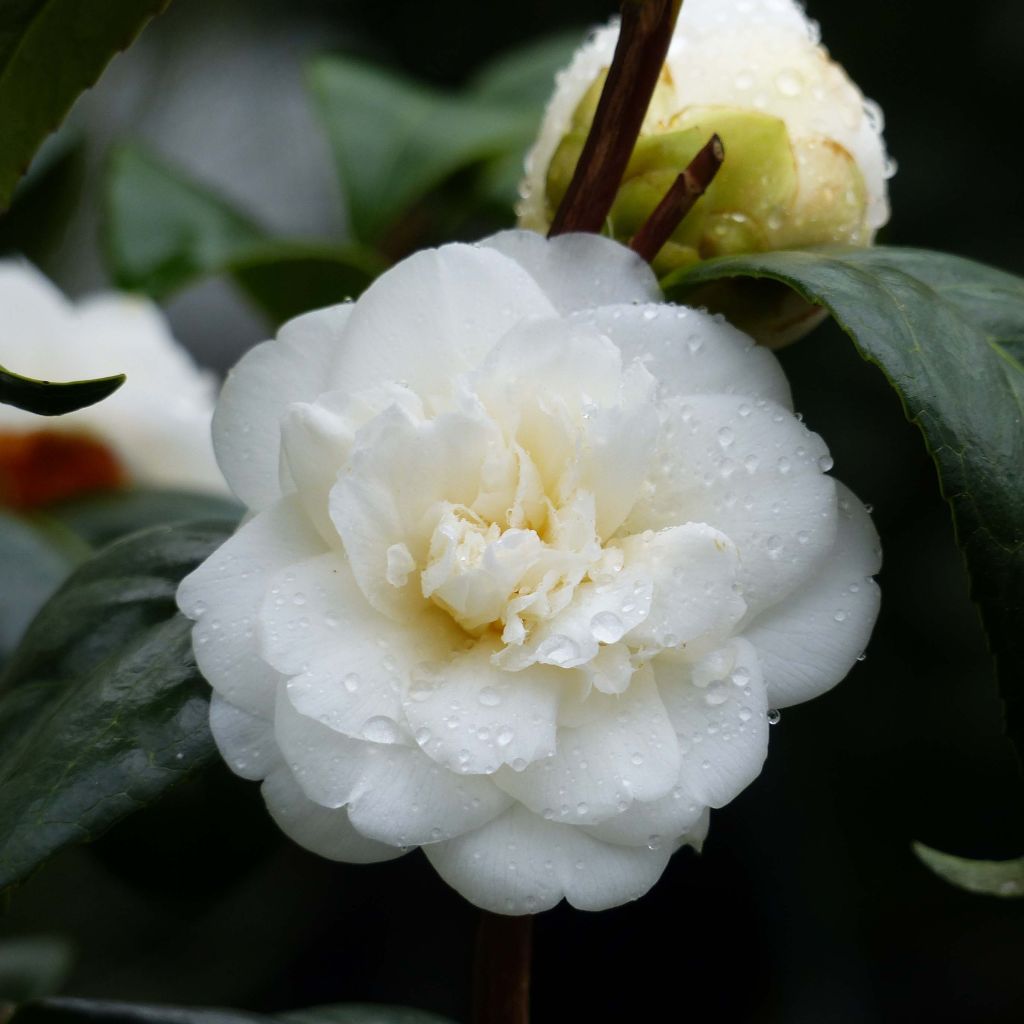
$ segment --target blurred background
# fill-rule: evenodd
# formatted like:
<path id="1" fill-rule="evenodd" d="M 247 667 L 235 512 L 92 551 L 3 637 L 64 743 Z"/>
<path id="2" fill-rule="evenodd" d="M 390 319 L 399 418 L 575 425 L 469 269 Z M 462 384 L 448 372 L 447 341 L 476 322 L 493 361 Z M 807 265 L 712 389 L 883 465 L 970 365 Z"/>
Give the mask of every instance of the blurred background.
<path id="1" fill-rule="evenodd" d="M 997 1024 L 1024 1021 L 1024 902 L 968 895 L 932 877 L 911 854 L 912 839 L 966 856 L 1000 858 L 1024 854 L 1024 790 L 1002 723 L 992 667 L 931 462 L 878 371 L 860 361 L 846 337 L 829 324 L 781 355 L 806 422 L 831 444 L 837 475 L 873 506 L 885 553 L 882 614 L 866 660 L 830 695 L 783 713 L 762 778 L 715 815 L 703 855 L 679 854 L 651 894 L 636 904 L 592 916 L 561 906 L 536 921 L 534 1021 L 677 1020 L 715 1013 L 719 1020 L 776 1024 L 930 1021 L 934 1024 Z M 466 1020 L 476 912 L 442 884 L 418 852 L 396 863 L 360 868 L 329 864 L 286 843 L 268 822 L 256 788 L 217 768 L 121 824 L 95 845 L 66 852 L 10 896 L 0 921 L 0 959 L 32 940 L 51 962 L 51 986 L 73 995 L 276 1010 L 346 1000 L 404 1002 Z M 500 54 L 551 35 L 560 54 L 616 8 L 600 0 L 523 1 L 510 8 L 467 0 L 368 4 L 345 0 L 175 0 L 129 52 L 116 60 L 40 156 L 0 229 L 0 251 L 25 253 L 73 296 L 109 286 L 104 251 L 105 178 L 112 144 L 135 141 L 225 198 L 275 236 L 337 242 L 348 236 L 346 203 L 304 81 L 307 60 L 326 51 L 356 54 L 441 89 L 457 90 Z M 1017 0 L 978 0 L 965 9 L 919 0 L 809 0 L 830 51 L 885 112 L 887 142 L 899 165 L 884 242 L 952 251 L 1024 273 L 1024 222 L 1017 122 L 1024 83 L 1024 9 Z M 226 279 L 209 278 L 177 292 L 166 303 L 175 332 L 201 362 L 222 371 L 273 327 Z M 512 220 L 497 201 L 487 216 L 449 222 L 447 234 L 473 236 Z M 457 183 L 430 200 L 444 207 Z"/>

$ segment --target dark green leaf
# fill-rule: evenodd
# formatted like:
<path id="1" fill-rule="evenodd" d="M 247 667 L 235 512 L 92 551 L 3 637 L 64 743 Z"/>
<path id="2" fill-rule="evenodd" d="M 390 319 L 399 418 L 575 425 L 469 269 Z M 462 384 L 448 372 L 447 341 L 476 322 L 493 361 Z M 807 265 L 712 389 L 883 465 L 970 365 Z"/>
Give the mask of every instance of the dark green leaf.
<path id="1" fill-rule="evenodd" d="M 937 468 L 943 493 L 952 508 L 957 537 L 972 577 L 972 596 L 979 605 L 999 671 L 1011 735 L 1024 750 L 1024 504 L 1024 368 L 1018 360 L 1024 336 L 1024 280 L 956 256 L 882 247 L 870 249 L 828 249 L 731 257 L 704 262 L 663 282 L 668 296 L 683 300 L 707 283 L 734 276 L 772 279 L 788 285 L 809 301 L 826 306 L 866 359 L 879 365 L 901 398 L 907 417 L 919 427 Z"/>
<path id="2" fill-rule="evenodd" d="M 202 276 L 221 272 L 233 259 L 264 240 L 264 233 L 255 223 L 215 193 L 194 183 L 152 154 L 134 145 L 122 145 L 111 153 L 107 179 L 105 237 L 108 265 L 117 286 L 130 291 L 141 291 L 159 300 Z"/>
<path id="3" fill-rule="evenodd" d="M 535 112 L 539 129 L 540 117 L 554 90 L 556 72 L 568 66 L 575 51 L 586 39 L 586 29 L 562 32 L 532 41 L 524 46 L 499 55 L 472 78 L 466 90 L 473 99 L 490 103 L 524 107 Z"/>
<path id="4" fill-rule="evenodd" d="M 108 397 L 122 385 L 126 379 L 123 374 L 98 379 L 59 383 L 37 380 L 19 375 L 0 366 L 0 404 L 10 405 L 42 416 L 55 416 L 65 414 L 97 403 Z"/>
<path id="5" fill-rule="evenodd" d="M 71 571 L 82 553 L 59 537 L 27 520 L 0 513 L 0 564 L 3 568 L 3 584 L 0 588 L 0 664 L 5 659 L 20 639 L 29 623 L 39 609 Z"/>
<path id="6" fill-rule="evenodd" d="M 536 114 L 518 107 L 441 93 L 390 72 L 344 56 L 316 59 L 310 71 L 311 86 L 327 129 L 329 139 L 348 202 L 350 220 L 354 233 L 362 242 L 375 242 L 411 206 L 457 170 L 512 151 L 524 152 L 536 129 Z"/>
<path id="7" fill-rule="evenodd" d="M 71 968 L 72 954 L 68 941 L 56 937 L 35 936 L 0 940 L 0 1001 L 18 1002 L 43 997 L 59 990 Z"/>
<path id="8" fill-rule="evenodd" d="M 356 298 L 385 268 L 384 262 L 373 254 L 352 248 L 344 249 L 311 243 L 269 242 L 252 248 L 239 256 L 225 267 L 243 291 L 264 310 L 276 325 L 301 313 Z"/>
<path id="9" fill-rule="evenodd" d="M 914 843 L 914 851 L 920 860 L 938 876 L 958 887 L 974 893 L 1009 898 L 1024 896 L 1024 858 L 1000 861 L 974 860 L 952 856 L 919 843 Z"/>
<path id="10" fill-rule="evenodd" d="M 100 547 L 139 530 L 186 520 L 207 519 L 222 520 L 232 525 L 236 524 L 243 510 L 234 500 L 213 494 L 165 489 L 138 489 L 115 491 L 75 499 L 47 507 L 46 519 L 56 521 L 93 547 Z"/>
<path id="11" fill-rule="evenodd" d="M 290 1024 L 453 1024 L 450 1020 L 428 1012 L 405 1007 L 368 1004 L 348 1004 L 312 1008 L 280 1015 L 268 1016 L 225 1009 L 191 1008 L 65 998 L 43 1000 L 20 1007 L 10 1024 L 144 1024 L 273 1024 L 283 1022 Z"/>
<path id="12" fill-rule="evenodd" d="M 207 275 L 227 274 L 276 324 L 308 310 L 357 296 L 383 268 L 379 260 L 359 250 L 316 243 L 268 240 L 262 228 L 224 199 L 137 146 L 121 146 L 112 154 L 107 184 L 105 231 L 107 262 L 117 285 L 161 299 Z"/>
<path id="13" fill-rule="evenodd" d="M 0 7 L 0 210 L 8 205 L 15 186 L 45 137 L 58 126 L 79 94 L 94 83 L 115 53 L 129 45 L 150 19 L 166 7 L 168 0 L 29 0 L 5 0 Z"/>
<path id="14" fill-rule="evenodd" d="M 429 1012 L 413 1008 L 378 1004 L 340 1004 L 342 1005 L 320 1007 L 284 1014 L 280 1019 L 291 1024 L 452 1024 L 449 1018 L 445 1018 Z"/>
<path id="15" fill-rule="evenodd" d="M 12 1018 L 10 1024 L 111 1024 L 271 1024 L 274 1018 L 239 1011 L 203 1008 L 192 1008 L 70 998 L 53 998 L 27 1004 L 19 1008 Z"/>
<path id="16" fill-rule="evenodd" d="M 21 879 L 51 855 L 69 844 L 89 841 L 119 819 L 147 803 L 214 755 L 207 724 L 208 686 L 199 676 L 192 654 L 189 622 L 176 611 L 174 597 L 178 582 L 232 532 L 231 523 L 215 522 L 156 528 L 119 541 L 79 567 L 34 620 L 0 680 L 0 889 Z"/>

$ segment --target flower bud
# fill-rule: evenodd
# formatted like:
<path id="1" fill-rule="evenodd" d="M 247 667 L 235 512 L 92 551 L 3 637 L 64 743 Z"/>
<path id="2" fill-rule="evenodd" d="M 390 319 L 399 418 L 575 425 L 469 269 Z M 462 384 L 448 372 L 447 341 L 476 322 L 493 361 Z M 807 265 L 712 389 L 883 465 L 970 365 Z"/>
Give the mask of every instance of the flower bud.
<path id="1" fill-rule="evenodd" d="M 794 0 L 686 0 L 665 63 L 606 226 L 615 239 L 627 242 L 645 221 L 681 171 L 715 132 L 722 139 L 727 157 L 714 180 L 653 261 L 659 275 L 711 257 L 828 244 L 868 245 L 889 216 L 886 181 L 892 172 L 881 137 L 882 117 L 819 43 L 818 32 Z M 537 141 L 529 155 L 519 211 L 520 225 L 545 232 L 568 186 L 591 125 L 619 33 L 617 22 L 594 33 L 559 78 Z"/>

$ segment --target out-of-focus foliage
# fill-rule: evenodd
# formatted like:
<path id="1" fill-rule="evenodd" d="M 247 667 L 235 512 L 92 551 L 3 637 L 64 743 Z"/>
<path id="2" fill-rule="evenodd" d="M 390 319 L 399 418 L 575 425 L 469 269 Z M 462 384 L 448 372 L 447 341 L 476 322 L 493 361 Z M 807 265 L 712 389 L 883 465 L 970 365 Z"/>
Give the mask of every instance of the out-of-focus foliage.
<path id="1" fill-rule="evenodd" d="M 51 999 L 24 1006 L 12 1018 L 11 1024 L 128 1024 L 453 1024 L 447 1019 L 431 1013 L 406 1007 L 368 1004 L 348 1004 L 318 1007 L 272 1016 L 229 1010 L 162 1006 L 70 999 Z"/>
<path id="2" fill-rule="evenodd" d="M 106 245 L 109 265 L 116 284 L 125 290 L 142 292 L 161 300 L 202 277 L 228 274 L 277 324 L 304 311 L 358 296 L 384 265 L 371 254 L 354 247 L 335 247 L 323 243 L 271 239 L 257 224 L 224 200 L 135 145 L 119 147 L 112 156 L 107 188 Z"/>
<path id="3" fill-rule="evenodd" d="M 1024 858 L 998 861 L 962 858 L 938 851 L 920 843 L 914 843 L 914 851 L 921 861 L 940 877 L 962 889 L 979 894 L 1007 898 L 1018 898 L 1024 896 Z"/>
<path id="4" fill-rule="evenodd" d="M 0 1005 L 5 1001 L 20 1002 L 43 997 L 58 991 L 69 973 L 73 957 L 73 952 L 66 941 L 53 936 L 38 936 L 0 941 Z"/>
<path id="5" fill-rule="evenodd" d="M 5 0 L 0 17 L 0 209 L 6 208 L 19 178 L 25 173 L 34 154 L 46 136 L 58 126 L 79 94 L 94 83 L 115 53 L 129 45 L 148 21 L 167 6 L 169 0 L 105 0 L 100 4 L 87 0 Z"/>

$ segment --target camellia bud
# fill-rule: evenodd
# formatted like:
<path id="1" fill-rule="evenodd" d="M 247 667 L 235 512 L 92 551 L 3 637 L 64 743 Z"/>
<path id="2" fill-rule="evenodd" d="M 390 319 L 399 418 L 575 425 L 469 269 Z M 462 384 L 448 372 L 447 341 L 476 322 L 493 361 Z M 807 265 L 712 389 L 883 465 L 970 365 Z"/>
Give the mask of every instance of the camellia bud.
<path id="1" fill-rule="evenodd" d="M 654 269 L 660 275 L 714 256 L 832 244 L 869 245 L 889 214 L 886 181 L 893 171 L 881 138 L 882 116 L 820 45 L 818 30 L 794 0 L 686 0 L 635 148 L 607 221 L 607 230 L 619 241 L 628 241 L 649 216 L 678 175 L 713 133 L 721 138 L 727 158 L 711 185 L 654 258 Z M 529 155 L 519 211 L 520 225 L 546 232 L 571 179 L 591 125 L 619 33 L 615 21 L 594 34 L 559 77 L 536 144 Z"/>

